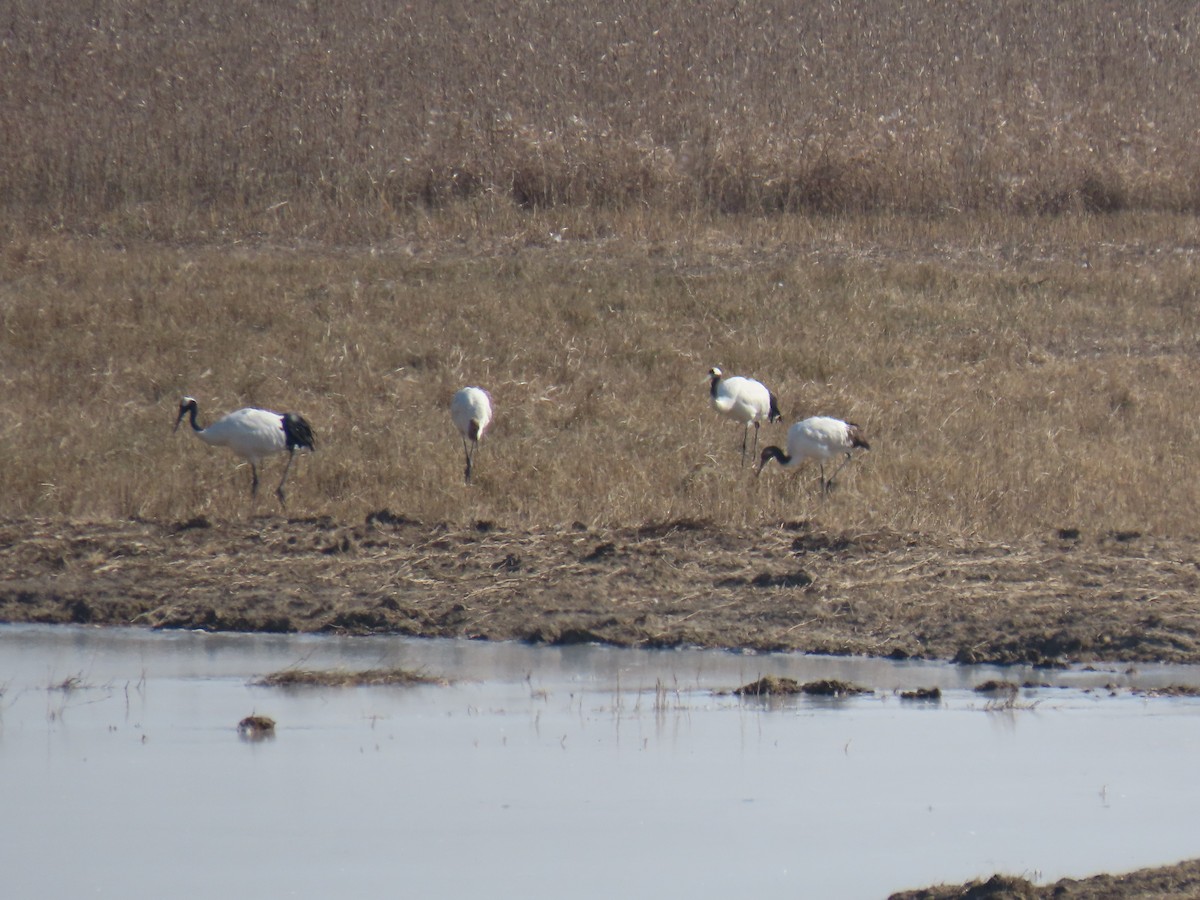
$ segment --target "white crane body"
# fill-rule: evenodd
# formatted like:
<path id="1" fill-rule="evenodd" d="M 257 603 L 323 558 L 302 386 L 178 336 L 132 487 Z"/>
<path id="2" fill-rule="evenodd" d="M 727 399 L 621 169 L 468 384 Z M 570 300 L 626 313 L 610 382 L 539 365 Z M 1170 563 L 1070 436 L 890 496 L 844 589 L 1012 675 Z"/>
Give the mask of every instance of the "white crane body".
<path id="1" fill-rule="evenodd" d="M 754 426 L 754 442 L 752 454 L 757 452 L 758 432 L 762 423 L 778 421 L 781 417 L 776 397 L 767 387 L 757 380 L 742 376 L 724 377 L 720 369 L 715 367 L 709 370 L 711 403 L 717 412 L 743 426 L 742 463 L 745 464 L 746 444 L 750 426 Z"/>
<path id="2" fill-rule="evenodd" d="M 822 492 L 828 492 L 836 476 L 852 458 L 855 449 L 869 450 L 870 446 L 858 425 L 828 416 L 813 416 L 795 423 L 788 430 L 786 454 L 780 447 L 770 446 L 763 449 L 758 469 L 758 474 L 774 458 L 784 469 L 793 469 L 809 459 L 817 459 L 820 465 Z M 824 475 L 824 463 L 842 455 L 846 457 L 827 480 Z"/>
<path id="3" fill-rule="evenodd" d="M 252 472 L 252 496 L 256 495 L 259 481 L 258 470 L 266 458 L 277 453 L 288 452 L 288 461 L 276 491 L 281 506 L 285 505 L 284 487 L 296 449 L 315 451 L 315 441 L 310 424 L 302 417 L 293 413 L 280 414 L 268 410 L 247 407 L 231 412 L 206 427 L 198 425 L 198 404 L 193 398 L 185 397 L 181 402 L 175 428 L 187 417 L 192 430 L 200 440 L 211 445 L 226 447 L 251 464 Z"/>
<path id="4" fill-rule="evenodd" d="M 473 466 L 473 458 L 479 442 L 492 419 L 492 406 L 488 393 L 480 387 L 469 386 L 461 389 L 453 396 L 450 407 L 452 421 L 462 437 L 465 459 L 465 482 L 470 484 Z"/>

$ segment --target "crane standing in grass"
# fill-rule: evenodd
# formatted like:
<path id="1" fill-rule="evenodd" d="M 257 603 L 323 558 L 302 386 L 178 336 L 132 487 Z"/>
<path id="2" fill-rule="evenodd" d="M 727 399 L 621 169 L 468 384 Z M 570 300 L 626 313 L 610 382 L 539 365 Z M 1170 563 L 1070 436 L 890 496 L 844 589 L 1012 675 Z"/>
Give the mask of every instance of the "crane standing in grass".
<path id="1" fill-rule="evenodd" d="M 197 422 L 198 408 L 197 400 L 185 396 L 180 404 L 175 431 L 185 417 L 189 417 L 191 428 L 200 439 L 211 445 L 227 447 L 250 463 L 252 470 L 252 496 L 256 496 L 259 482 L 258 468 L 266 457 L 279 452 L 288 452 L 288 461 L 276 491 L 281 507 L 285 506 L 284 486 L 297 448 L 305 448 L 315 452 L 315 439 L 310 425 L 302 416 L 292 413 L 281 414 L 257 408 L 243 408 L 228 414 L 203 429 Z"/>
<path id="2" fill-rule="evenodd" d="M 465 457 L 465 482 L 470 485 L 471 481 L 474 454 L 478 447 L 478 443 L 490 423 L 492 416 L 492 408 L 489 396 L 485 390 L 473 386 L 463 388 L 456 392 L 451 402 L 450 411 L 453 422 L 462 437 Z"/>
<path id="3" fill-rule="evenodd" d="M 836 476 L 852 458 L 853 451 L 857 449 L 870 450 L 870 445 L 863 437 L 859 426 L 832 417 L 814 416 L 795 423 L 789 428 L 786 453 L 777 446 L 764 447 L 756 474 L 760 474 L 769 461 L 775 459 L 785 468 L 793 468 L 810 458 L 817 458 L 820 464 L 822 493 L 828 493 Z M 824 475 L 824 462 L 842 454 L 846 455 L 845 459 L 827 480 Z"/>
<path id="4" fill-rule="evenodd" d="M 742 464 L 745 464 L 746 442 L 750 425 L 754 425 L 754 443 L 752 453 L 757 452 L 758 431 L 762 422 L 772 423 L 782 418 L 775 395 L 764 385 L 757 380 L 741 376 L 725 378 L 719 368 L 715 367 L 709 370 L 711 403 L 718 412 L 743 426 Z"/>

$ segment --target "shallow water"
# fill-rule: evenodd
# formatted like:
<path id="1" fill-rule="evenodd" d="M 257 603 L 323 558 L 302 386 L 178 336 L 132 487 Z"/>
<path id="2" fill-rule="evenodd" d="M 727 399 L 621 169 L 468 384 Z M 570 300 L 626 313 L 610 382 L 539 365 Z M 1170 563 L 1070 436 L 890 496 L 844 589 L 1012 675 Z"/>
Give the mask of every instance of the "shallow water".
<path id="1" fill-rule="evenodd" d="M 1058 672 L 707 651 L 644 651 L 379 638 L 206 634 L 0 625 L 0 864 L 7 896 L 225 897 L 249 891 L 266 896 L 610 897 L 635 895 L 878 898 L 896 890 L 1005 872 L 1045 881 L 1175 862 L 1200 855 L 1194 824 L 1200 788 L 1190 771 L 1200 747 L 1200 699 L 1144 699 L 1127 688 L 1200 683 L 1200 670 L 1183 666 Z M 452 679 L 450 686 L 282 689 L 251 686 L 252 680 L 282 669 L 401 666 Z M 847 680 L 876 692 L 848 700 L 797 699 L 769 704 L 718 694 L 767 674 Z M 990 677 L 1056 685 L 1022 692 L 1010 709 L 970 690 Z M 274 740 L 240 740 L 235 723 L 255 711 L 278 721 Z M 940 704 L 902 702 L 894 691 L 936 685 L 944 691 Z"/>

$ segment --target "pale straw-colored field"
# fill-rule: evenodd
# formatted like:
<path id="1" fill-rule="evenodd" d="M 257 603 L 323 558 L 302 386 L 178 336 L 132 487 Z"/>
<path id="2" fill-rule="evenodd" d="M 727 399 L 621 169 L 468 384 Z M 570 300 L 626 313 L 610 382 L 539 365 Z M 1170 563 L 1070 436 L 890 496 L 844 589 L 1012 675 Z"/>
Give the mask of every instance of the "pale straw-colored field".
<path id="1" fill-rule="evenodd" d="M 318 452 L 292 467 L 289 513 L 352 521 L 381 508 L 427 521 L 489 519 L 530 526 L 699 518 L 739 525 L 809 517 L 832 527 L 1018 536 L 1065 528 L 1192 534 L 1200 457 L 1196 291 L 1196 15 L 1189 5 L 1008 3 L 705 5 L 519 2 L 501 5 L 168 3 L 94 10 L 58 0 L 14 4 L 0 18 L 0 205 L 0 516 L 246 516 L 278 509 L 269 490 L 250 502 L 248 469 L 172 426 L 183 393 L 200 401 L 202 422 L 245 404 L 303 413 L 317 430 Z M 754 476 L 739 465 L 740 432 L 708 408 L 705 374 L 712 365 L 765 380 L 779 395 L 786 421 L 821 412 L 860 423 L 874 448 L 843 472 L 830 499 L 817 496 L 815 470 Z M 454 389 L 472 382 L 490 390 L 497 411 L 468 490 L 447 406 Z M 275 458 L 263 478 L 272 488 L 284 461 Z M 783 442 L 785 426 L 768 427 L 762 439 Z"/>

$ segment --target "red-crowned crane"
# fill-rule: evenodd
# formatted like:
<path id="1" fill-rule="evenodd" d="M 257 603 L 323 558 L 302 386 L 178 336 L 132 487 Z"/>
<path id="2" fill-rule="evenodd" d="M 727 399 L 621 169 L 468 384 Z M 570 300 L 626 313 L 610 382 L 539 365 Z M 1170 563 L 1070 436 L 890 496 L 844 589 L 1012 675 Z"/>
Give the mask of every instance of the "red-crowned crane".
<path id="1" fill-rule="evenodd" d="M 200 439 L 211 445 L 227 447 L 251 464 L 252 472 L 252 496 L 256 495 L 259 483 L 258 468 L 266 457 L 279 452 L 288 452 L 288 461 L 276 491 L 281 507 L 285 506 L 284 486 L 297 448 L 305 448 L 315 452 L 315 440 L 310 424 L 300 415 L 293 413 L 281 414 L 257 408 L 243 408 L 227 414 L 203 429 L 197 422 L 198 408 L 197 400 L 185 396 L 180 404 L 175 431 L 185 417 L 189 417 L 191 428 Z"/>
<path id="2" fill-rule="evenodd" d="M 760 474 L 769 461 L 776 460 L 785 468 L 794 468 L 810 458 L 817 458 L 820 464 L 822 493 L 827 493 L 831 488 L 834 478 L 852 458 L 853 451 L 857 449 L 869 450 L 870 446 L 863 436 L 859 426 L 832 417 L 814 416 L 795 423 L 788 429 L 786 453 L 777 446 L 764 447 L 756 474 Z M 845 459 L 827 480 L 824 475 L 824 462 L 844 454 Z"/>
<path id="3" fill-rule="evenodd" d="M 743 426 L 742 462 L 745 466 L 746 442 L 750 425 L 754 425 L 754 443 L 752 453 L 757 452 L 758 431 L 762 422 L 772 423 L 782 418 L 775 395 L 764 385 L 755 379 L 739 376 L 725 378 L 720 368 L 714 367 L 707 373 L 710 381 L 710 396 L 713 407 L 720 413 Z"/>
<path id="4" fill-rule="evenodd" d="M 486 391 L 478 387 L 463 387 L 453 395 L 450 407 L 451 416 L 455 426 L 462 436 L 465 458 L 465 481 L 468 485 L 471 481 L 474 454 L 478 447 L 478 443 L 490 423 L 492 416 L 492 408 L 490 398 Z"/>

